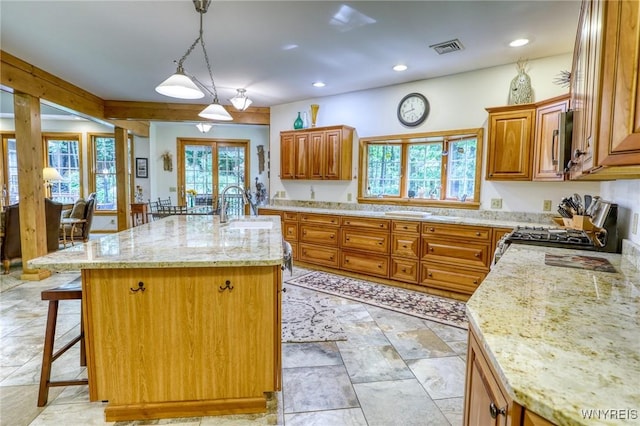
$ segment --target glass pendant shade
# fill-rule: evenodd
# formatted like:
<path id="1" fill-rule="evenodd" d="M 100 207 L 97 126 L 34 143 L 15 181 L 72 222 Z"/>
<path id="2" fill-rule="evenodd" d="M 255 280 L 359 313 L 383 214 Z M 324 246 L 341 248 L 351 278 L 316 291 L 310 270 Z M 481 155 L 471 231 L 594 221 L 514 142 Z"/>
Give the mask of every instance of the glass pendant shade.
<path id="1" fill-rule="evenodd" d="M 196 85 L 191 79 L 178 69 L 176 73 L 171 76 L 155 88 L 157 92 L 166 96 L 183 99 L 198 99 L 204 97 L 205 95 Z"/>
<path id="2" fill-rule="evenodd" d="M 242 111 L 248 108 L 252 104 L 252 100 L 247 97 L 245 93 L 245 89 L 237 89 L 237 94 L 233 98 L 229 99 L 230 101 L 236 109 Z"/>
<path id="3" fill-rule="evenodd" d="M 215 101 L 207 107 L 197 115 L 204 118 L 216 120 L 229 121 L 233 120 L 232 116 L 228 113 L 224 107 Z"/>
<path id="4" fill-rule="evenodd" d="M 203 133 L 207 133 L 212 127 L 212 124 L 203 123 L 199 123 L 195 125 L 199 131 Z"/>

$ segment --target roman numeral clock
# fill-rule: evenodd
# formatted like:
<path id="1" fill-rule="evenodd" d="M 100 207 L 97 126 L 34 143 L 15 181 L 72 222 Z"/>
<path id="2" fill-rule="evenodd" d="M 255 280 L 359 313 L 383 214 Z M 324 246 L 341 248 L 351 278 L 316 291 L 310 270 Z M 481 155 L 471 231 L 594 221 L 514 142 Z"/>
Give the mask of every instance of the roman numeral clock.
<path id="1" fill-rule="evenodd" d="M 413 127 L 420 125 L 426 120 L 430 110 L 429 102 L 425 96 L 419 93 L 410 93 L 403 97 L 398 105 L 397 114 L 398 119 L 404 126 Z"/>

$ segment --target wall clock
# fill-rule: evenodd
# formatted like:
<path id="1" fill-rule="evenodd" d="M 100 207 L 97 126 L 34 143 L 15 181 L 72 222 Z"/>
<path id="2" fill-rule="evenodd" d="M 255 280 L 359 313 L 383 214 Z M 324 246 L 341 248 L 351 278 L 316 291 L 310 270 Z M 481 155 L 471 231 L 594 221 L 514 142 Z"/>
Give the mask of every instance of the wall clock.
<path id="1" fill-rule="evenodd" d="M 419 93 L 411 93 L 402 98 L 398 105 L 397 114 L 398 119 L 404 126 L 414 127 L 419 125 L 425 121 L 429 113 L 430 109 L 429 103 L 426 97 Z"/>

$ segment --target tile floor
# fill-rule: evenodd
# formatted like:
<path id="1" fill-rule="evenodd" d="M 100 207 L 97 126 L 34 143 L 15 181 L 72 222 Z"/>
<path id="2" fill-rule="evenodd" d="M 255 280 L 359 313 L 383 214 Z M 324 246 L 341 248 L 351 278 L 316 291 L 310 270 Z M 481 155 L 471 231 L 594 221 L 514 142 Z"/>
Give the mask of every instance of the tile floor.
<path id="1" fill-rule="evenodd" d="M 274 394 L 270 402 L 270 413 L 261 415 L 227 416 L 163 420 L 159 421 L 104 423 L 104 405 L 99 402 L 89 403 L 87 386 L 51 388 L 48 405 L 41 409 L 36 405 L 47 304 L 40 300 L 40 291 L 74 279 L 78 274 L 58 274 L 39 282 L 19 282 L 19 270 L 8 276 L 0 276 L 0 424 L 9 426 L 32 425 L 172 424 L 197 425 L 235 425 L 274 424 L 290 426 L 308 426 L 367 425 L 374 426 L 443 425 L 462 425 L 462 414 L 467 331 L 320 293 L 335 305 L 336 315 L 348 337 L 346 341 L 283 344 L 283 391 Z M 57 344 L 63 344 L 79 331 L 79 301 L 60 303 Z M 75 347 L 54 363 L 53 377 L 77 377 L 87 374 L 78 364 L 78 351 Z M 302 295 L 309 290 L 285 284 L 288 290 Z"/>

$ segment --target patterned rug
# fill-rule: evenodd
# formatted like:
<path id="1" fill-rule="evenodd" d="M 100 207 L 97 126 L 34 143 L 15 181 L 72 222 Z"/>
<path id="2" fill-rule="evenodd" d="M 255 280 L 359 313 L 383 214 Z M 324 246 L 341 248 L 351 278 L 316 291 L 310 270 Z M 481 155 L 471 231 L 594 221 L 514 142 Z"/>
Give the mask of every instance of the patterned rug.
<path id="1" fill-rule="evenodd" d="M 286 283 L 334 295 L 429 320 L 464 329 L 468 328 L 465 310 L 465 303 L 463 302 L 404 289 L 318 271 L 314 271 L 304 275 L 288 279 Z"/>
<path id="2" fill-rule="evenodd" d="M 346 336 L 335 314 L 334 308 L 330 301 L 316 294 L 300 289 L 287 288 L 287 292 L 283 293 L 282 314 L 282 341 L 286 343 L 301 342 L 314 342 L 323 341 L 346 340 Z"/>

